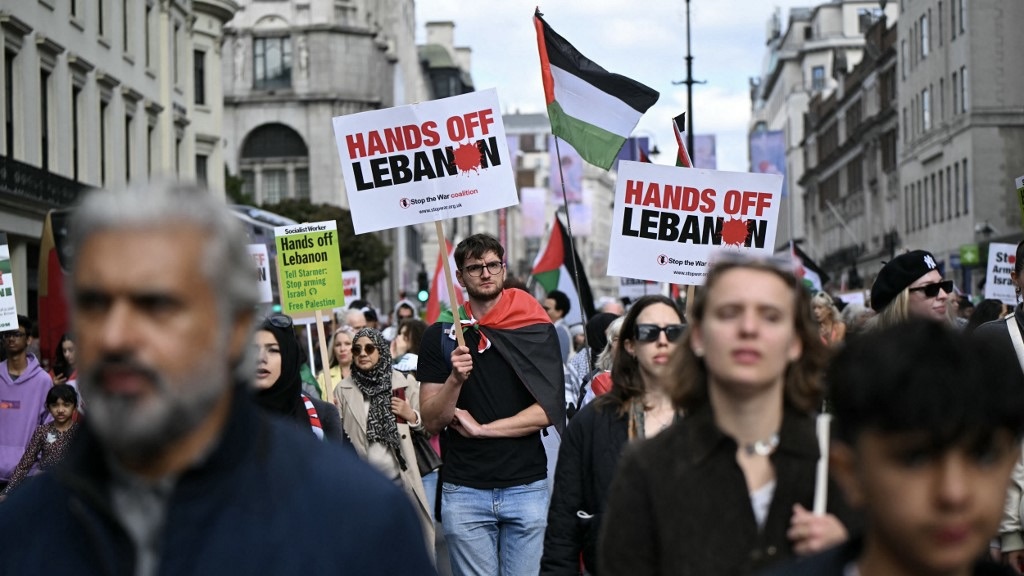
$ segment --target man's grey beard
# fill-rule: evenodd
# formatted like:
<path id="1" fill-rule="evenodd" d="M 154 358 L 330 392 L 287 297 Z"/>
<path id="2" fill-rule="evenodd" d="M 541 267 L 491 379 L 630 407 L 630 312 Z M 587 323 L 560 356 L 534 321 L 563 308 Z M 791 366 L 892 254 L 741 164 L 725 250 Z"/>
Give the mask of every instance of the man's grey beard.
<path id="1" fill-rule="evenodd" d="M 86 422 L 97 435 L 103 444 L 119 458 L 127 462 L 142 463 L 153 461 L 164 453 L 170 444 L 194 430 L 211 412 L 219 400 L 232 384 L 223 356 L 213 353 L 206 355 L 207 361 L 199 365 L 181 382 L 170 382 L 155 370 L 131 360 L 102 361 L 78 377 L 87 409 Z M 107 364 L 125 365 L 144 373 L 155 389 L 141 399 L 108 394 L 96 377 Z"/>

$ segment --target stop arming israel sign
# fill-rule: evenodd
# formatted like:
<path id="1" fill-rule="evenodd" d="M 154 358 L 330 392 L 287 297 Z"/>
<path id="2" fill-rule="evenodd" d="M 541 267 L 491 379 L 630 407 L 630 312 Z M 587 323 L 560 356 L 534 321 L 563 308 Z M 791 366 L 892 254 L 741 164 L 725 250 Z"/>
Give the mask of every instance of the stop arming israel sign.
<path id="1" fill-rule="evenodd" d="M 275 227 L 275 235 L 279 289 L 282 311 L 289 315 L 341 307 L 345 303 L 342 275 L 341 259 L 335 220 Z"/>
<path id="2" fill-rule="evenodd" d="M 625 161 L 620 163 L 616 188 L 608 268 L 608 274 L 626 277 L 679 284 L 699 285 L 704 283 L 710 255 L 724 249 L 756 256 L 770 257 L 774 250 L 783 176 L 775 174 L 738 173 L 676 167 Z"/>
<path id="3" fill-rule="evenodd" d="M 512 164 L 506 140 L 496 91 L 492 89 L 418 104 L 343 116 L 333 118 L 334 130 L 355 231 L 361 233 L 476 214 L 514 205 L 518 202 Z"/>

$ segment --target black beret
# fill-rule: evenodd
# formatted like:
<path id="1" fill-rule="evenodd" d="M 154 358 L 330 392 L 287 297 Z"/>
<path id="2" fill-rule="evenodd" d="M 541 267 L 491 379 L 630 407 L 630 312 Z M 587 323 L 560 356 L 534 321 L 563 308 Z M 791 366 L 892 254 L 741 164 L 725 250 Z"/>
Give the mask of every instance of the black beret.
<path id="1" fill-rule="evenodd" d="M 887 262 L 878 274 L 871 289 L 870 301 L 872 309 L 879 312 L 883 309 L 905 289 L 917 280 L 932 270 L 937 270 L 937 264 L 933 255 L 925 250 L 915 250 L 900 255 Z"/>

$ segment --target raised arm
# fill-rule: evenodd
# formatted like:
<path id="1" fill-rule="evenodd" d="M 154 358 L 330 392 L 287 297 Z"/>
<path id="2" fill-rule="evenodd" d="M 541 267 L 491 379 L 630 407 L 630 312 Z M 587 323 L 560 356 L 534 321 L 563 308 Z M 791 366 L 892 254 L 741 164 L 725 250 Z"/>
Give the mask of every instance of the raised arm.
<path id="1" fill-rule="evenodd" d="M 451 353 L 451 372 L 444 383 L 434 383 L 422 382 L 420 390 L 420 409 L 426 430 L 431 434 L 437 434 L 453 421 L 456 411 L 456 404 L 463 385 L 469 377 L 473 367 L 472 357 L 468 347 L 460 346 Z"/>

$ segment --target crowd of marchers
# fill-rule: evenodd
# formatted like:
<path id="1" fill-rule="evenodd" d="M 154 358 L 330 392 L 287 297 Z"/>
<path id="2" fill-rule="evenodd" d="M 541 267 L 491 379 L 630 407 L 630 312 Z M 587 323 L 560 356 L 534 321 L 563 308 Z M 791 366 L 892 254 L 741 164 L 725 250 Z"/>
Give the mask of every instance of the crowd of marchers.
<path id="1" fill-rule="evenodd" d="M 1024 435 L 1024 306 L 985 300 L 972 307 L 926 250 L 907 251 L 882 265 L 865 307 L 806 289 L 792 258 L 762 257 L 735 251 L 717 252 L 690 303 L 655 294 L 629 302 L 608 299 L 582 325 L 566 325 L 574 298 L 558 290 L 535 295 L 508 273 L 502 243 L 486 233 L 463 238 L 454 249 L 454 280 L 465 290 L 465 303 L 427 325 L 414 302 L 402 298 L 388 314 L 361 300 L 326 322 L 327 363 L 306 354 L 306 329 L 288 315 L 261 313 L 246 238 L 226 207 L 197 187 L 153 184 L 140 189 L 92 192 L 71 218 L 68 298 L 73 332 L 62 337 L 53 359 L 40 359 L 32 319 L 19 315 L 17 328 L 0 335 L 0 574 L 238 574 L 673 575 L 1018 575 L 1024 568 L 1022 439 Z M 1024 242 L 1020 243 L 1012 275 L 1020 303 Z"/>

